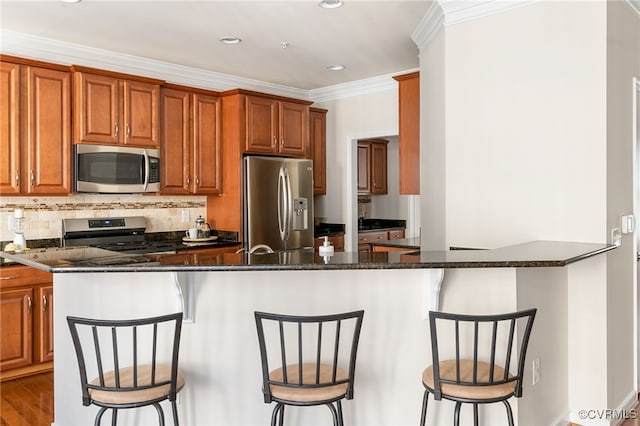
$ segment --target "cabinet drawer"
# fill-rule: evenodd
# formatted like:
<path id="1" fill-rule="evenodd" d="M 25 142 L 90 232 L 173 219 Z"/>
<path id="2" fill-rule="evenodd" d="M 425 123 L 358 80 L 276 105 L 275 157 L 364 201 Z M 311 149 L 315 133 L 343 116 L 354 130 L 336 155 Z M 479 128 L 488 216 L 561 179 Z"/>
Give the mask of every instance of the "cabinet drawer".
<path id="1" fill-rule="evenodd" d="M 0 267 L 0 288 L 7 288 L 30 285 L 36 284 L 49 283 L 53 282 L 52 274 L 44 271 L 27 266 L 6 266 Z"/>
<path id="2" fill-rule="evenodd" d="M 380 232 L 374 232 L 358 233 L 358 244 L 367 244 L 379 241 L 383 241 L 388 239 L 388 231 L 382 231 Z"/>
<path id="3" fill-rule="evenodd" d="M 399 229 L 397 230 L 392 230 L 388 232 L 388 239 L 390 240 L 403 239 L 405 236 L 405 230 L 403 229 Z"/>

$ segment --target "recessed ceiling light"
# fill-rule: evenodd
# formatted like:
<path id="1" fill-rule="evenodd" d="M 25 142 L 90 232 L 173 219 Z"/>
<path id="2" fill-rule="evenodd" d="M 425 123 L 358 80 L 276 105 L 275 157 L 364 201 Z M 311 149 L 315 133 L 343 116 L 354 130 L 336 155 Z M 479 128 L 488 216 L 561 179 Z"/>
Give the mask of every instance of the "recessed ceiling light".
<path id="1" fill-rule="evenodd" d="M 83 0 L 60 0 L 61 2 L 66 3 L 78 3 L 82 1 Z"/>
<path id="2" fill-rule="evenodd" d="M 319 2 L 319 6 L 323 8 L 329 9 L 333 9 L 338 8 L 343 6 L 344 4 L 342 0 L 322 0 Z"/>
<path id="3" fill-rule="evenodd" d="M 241 42 L 242 40 L 238 37 L 223 37 L 219 39 L 219 41 L 225 44 L 237 44 Z"/>
<path id="4" fill-rule="evenodd" d="M 345 66 L 340 64 L 335 64 L 337 65 L 333 65 L 327 66 L 327 69 L 334 71 L 340 71 L 345 69 L 346 68 Z"/>

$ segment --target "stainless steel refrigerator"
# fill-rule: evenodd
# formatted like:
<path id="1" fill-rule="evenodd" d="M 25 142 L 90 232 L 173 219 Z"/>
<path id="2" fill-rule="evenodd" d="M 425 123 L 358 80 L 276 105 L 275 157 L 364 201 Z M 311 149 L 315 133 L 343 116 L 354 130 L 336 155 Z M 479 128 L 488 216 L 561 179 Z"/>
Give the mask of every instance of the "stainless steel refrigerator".
<path id="1" fill-rule="evenodd" d="M 274 251 L 292 250 L 313 247 L 314 230 L 313 225 L 313 172 L 311 160 L 294 159 L 277 157 L 249 156 L 244 158 L 244 178 L 243 182 L 244 196 L 244 247 L 246 251 L 255 251 L 257 246 L 265 245 Z"/>

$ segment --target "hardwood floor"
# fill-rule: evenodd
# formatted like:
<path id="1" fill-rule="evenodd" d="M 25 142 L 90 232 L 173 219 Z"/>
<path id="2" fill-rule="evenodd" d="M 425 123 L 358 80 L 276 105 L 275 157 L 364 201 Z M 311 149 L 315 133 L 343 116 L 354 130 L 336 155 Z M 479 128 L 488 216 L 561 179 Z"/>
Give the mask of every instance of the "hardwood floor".
<path id="1" fill-rule="evenodd" d="M 54 419 L 53 390 L 53 373 L 49 372 L 29 377 L 0 383 L 0 426 L 50 426 Z M 619 426 L 640 426 L 640 418 L 624 420 Z"/>
<path id="2" fill-rule="evenodd" d="M 49 372 L 20 379 L 12 380 L 0 383 L 0 425 L 5 426 L 50 426 L 53 421 L 54 416 L 53 391 L 53 373 Z"/>

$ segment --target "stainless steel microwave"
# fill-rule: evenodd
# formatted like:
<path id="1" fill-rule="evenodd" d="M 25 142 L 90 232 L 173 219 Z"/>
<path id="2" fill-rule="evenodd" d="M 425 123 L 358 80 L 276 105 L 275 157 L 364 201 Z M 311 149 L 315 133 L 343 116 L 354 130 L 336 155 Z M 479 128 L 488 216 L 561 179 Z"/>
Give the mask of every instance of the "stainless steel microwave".
<path id="1" fill-rule="evenodd" d="M 160 151 L 156 149 L 104 145 L 76 144 L 74 156 L 75 160 L 75 192 L 104 193 L 133 193 L 156 192 L 160 190 Z"/>

